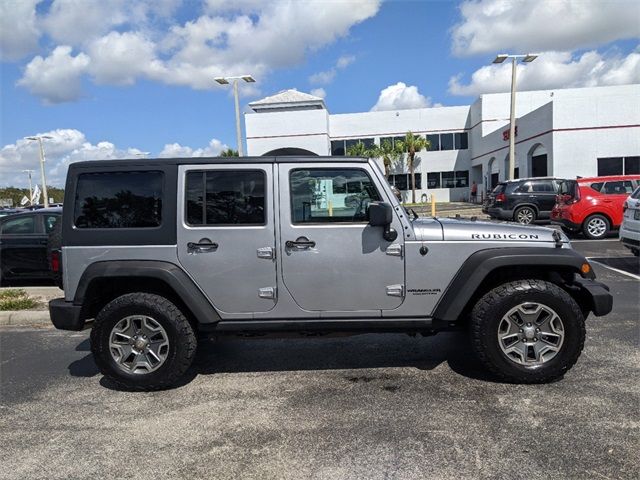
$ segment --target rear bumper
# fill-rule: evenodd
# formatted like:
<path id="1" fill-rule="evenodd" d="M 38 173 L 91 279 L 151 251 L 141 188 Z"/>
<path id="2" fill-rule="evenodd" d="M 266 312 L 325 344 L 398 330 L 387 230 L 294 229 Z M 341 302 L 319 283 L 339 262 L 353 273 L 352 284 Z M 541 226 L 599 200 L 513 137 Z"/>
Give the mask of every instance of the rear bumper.
<path id="1" fill-rule="evenodd" d="M 609 291 L 609 287 L 602 283 L 594 280 L 581 278 L 576 278 L 575 283 L 580 289 L 583 296 L 591 299 L 591 310 L 595 316 L 602 316 L 606 315 L 612 311 L 613 303 L 613 297 Z"/>
<path id="2" fill-rule="evenodd" d="M 488 207 L 484 213 L 486 213 L 492 217 L 499 219 L 506 220 L 511 220 L 513 217 L 513 211 L 504 209 L 499 207 Z"/>
<path id="3" fill-rule="evenodd" d="M 80 317 L 81 306 L 72 304 L 74 302 L 69 302 L 62 298 L 54 299 L 49 302 L 49 308 L 51 320 L 53 324 L 57 329 L 64 330 L 78 331 L 84 329 L 85 321 Z"/>
<path id="4" fill-rule="evenodd" d="M 581 224 L 575 223 L 565 218 L 557 217 L 554 218 L 553 215 L 551 219 L 551 224 L 559 225 L 569 230 L 575 231 L 579 231 L 581 228 Z"/>

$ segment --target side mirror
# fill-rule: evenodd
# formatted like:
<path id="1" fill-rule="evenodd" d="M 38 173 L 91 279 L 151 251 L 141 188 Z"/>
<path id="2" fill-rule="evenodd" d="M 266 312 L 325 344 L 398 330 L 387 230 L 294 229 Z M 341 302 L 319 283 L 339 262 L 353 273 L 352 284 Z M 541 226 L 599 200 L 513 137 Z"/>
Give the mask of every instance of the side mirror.
<path id="1" fill-rule="evenodd" d="M 367 213 L 368 217 L 369 225 L 374 226 L 380 226 L 384 227 L 383 236 L 385 240 L 390 242 L 395 240 L 398 235 L 396 231 L 390 227 L 393 219 L 393 212 L 392 208 L 389 204 L 382 202 L 370 202 Z"/>

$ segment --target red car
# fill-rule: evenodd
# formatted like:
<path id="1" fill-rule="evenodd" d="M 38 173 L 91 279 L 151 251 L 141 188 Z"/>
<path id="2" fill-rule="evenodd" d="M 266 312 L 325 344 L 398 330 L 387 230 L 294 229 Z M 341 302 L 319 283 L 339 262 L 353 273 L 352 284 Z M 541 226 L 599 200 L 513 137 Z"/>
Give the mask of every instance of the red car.
<path id="1" fill-rule="evenodd" d="M 564 231 L 576 232 L 581 231 L 588 239 L 600 239 L 605 237 L 610 230 L 619 228 L 623 218 L 623 205 L 628 196 L 640 183 L 640 175 L 622 175 L 620 176 L 609 176 L 582 178 L 575 180 L 564 180 L 560 187 L 560 193 L 556 198 L 556 203 L 551 214 L 552 223 L 561 225 Z"/>

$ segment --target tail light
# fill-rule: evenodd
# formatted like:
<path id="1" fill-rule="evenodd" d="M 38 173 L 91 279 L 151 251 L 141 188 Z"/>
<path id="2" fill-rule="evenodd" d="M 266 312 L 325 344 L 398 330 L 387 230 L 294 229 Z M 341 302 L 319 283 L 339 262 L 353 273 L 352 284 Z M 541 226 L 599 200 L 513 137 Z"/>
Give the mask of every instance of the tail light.
<path id="1" fill-rule="evenodd" d="M 51 271 L 56 273 L 60 271 L 60 252 L 57 250 L 53 250 L 51 253 Z"/>
<path id="2" fill-rule="evenodd" d="M 495 200 L 497 202 L 502 202 L 506 201 L 506 196 L 504 193 L 500 193 L 496 195 Z"/>

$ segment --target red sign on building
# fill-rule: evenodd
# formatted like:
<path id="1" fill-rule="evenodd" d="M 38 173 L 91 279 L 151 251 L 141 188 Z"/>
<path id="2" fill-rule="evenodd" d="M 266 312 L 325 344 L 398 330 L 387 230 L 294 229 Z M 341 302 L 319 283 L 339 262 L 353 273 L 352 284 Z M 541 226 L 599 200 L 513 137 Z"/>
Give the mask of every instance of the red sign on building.
<path id="1" fill-rule="evenodd" d="M 510 138 L 510 131 L 509 129 L 502 132 L 503 136 L 503 141 L 508 141 Z M 515 137 L 519 136 L 518 135 L 518 127 L 516 124 L 515 129 Z"/>

